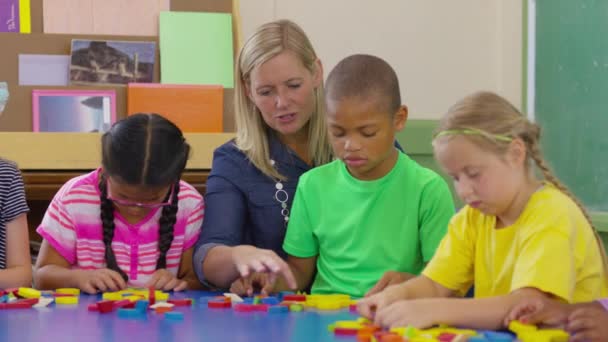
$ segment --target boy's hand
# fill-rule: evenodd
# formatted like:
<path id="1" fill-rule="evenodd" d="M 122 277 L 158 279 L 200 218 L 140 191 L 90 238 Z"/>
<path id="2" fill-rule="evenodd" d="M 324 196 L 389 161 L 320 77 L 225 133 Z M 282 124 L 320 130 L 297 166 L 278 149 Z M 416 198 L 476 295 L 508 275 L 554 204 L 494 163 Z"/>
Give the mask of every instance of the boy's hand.
<path id="1" fill-rule="evenodd" d="M 251 297 L 254 293 L 259 292 L 264 295 L 269 295 L 273 291 L 274 285 L 276 278 L 273 274 L 265 273 L 253 273 L 247 277 L 241 278 L 233 282 L 230 288 L 230 292 L 242 296 L 247 296 Z"/>
<path id="2" fill-rule="evenodd" d="M 508 326 L 509 323 L 514 320 L 518 320 L 523 323 L 537 325 L 544 325 L 556 327 L 564 325 L 567 321 L 569 315 L 574 307 L 570 304 L 564 303 L 557 300 L 544 297 L 526 299 L 514 306 L 505 319 L 505 326 Z"/>
<path id="3" fill-rule="evenodd" d="M 178 278 L 166 269 L 157 269 L 151 278 L 145 286 L 147 288 L 152 287 L 159 290 L 170 291 L 170 290 L 177 291 L 181 291 L 187 289 L 187 282 Z"/>
<path id="4" fill-rule="evenodd" d="M 568 317 L 568 321 L 566 329 L 571 335 L 570 341 L 575 342 L 580 342 L 584 341 L 593 342 L 608 341 L 608 313 L 600 303 L 596 302 L 592 302 L 588 303 L 575 305 L 577 306 Z"/>
<path id="5" fill-rule="evenodd" d="M 295 278 L 287 263 L 274 252 L 270 250 L 260 249 L 252 246 L 245 245 L 241 246 L 237 246 L 232 249 L 232 260 L 239 273 L 242 278 L 247 278 L 252 272 L 265 273 L 271 273 L 273 278 L 277 275 L 281 275 L 285 280 L 289 288 L 296 289 L 297 285 Z"/>
<path id="6" fill-rule="evenodd" d="M 77 287 L 89 294 L 95 294 L 99 292 L 113 291 L 117 291 L 125 289 L 127 285 L 121 275 L 116 271 L 105 268 L 104 269 L 88 270 L 78 270 L 76 278 Z"/>
<path id="7" fill-rule="evenodd" d="M 391 271 L 387 271 L 381 278 L 365 295 L 366 298 L 382 291 L 389 286 L 405 282 L 405 281 L 415 277 L 415 275 L 403 272 Z"/>
<path id="8" fill-rule="evenodd" d="M 398 284 L 389 286 L 382 291 L 378 293 L 365 298 L 359 301 L 357 305 L 358 312 L 363 316 L 370 319 L 374 319 L 375 312 L 380 310 L 396 302 L 396 301 L 405 299 L 405 295 L 404 290 L 402 284 Z"/>

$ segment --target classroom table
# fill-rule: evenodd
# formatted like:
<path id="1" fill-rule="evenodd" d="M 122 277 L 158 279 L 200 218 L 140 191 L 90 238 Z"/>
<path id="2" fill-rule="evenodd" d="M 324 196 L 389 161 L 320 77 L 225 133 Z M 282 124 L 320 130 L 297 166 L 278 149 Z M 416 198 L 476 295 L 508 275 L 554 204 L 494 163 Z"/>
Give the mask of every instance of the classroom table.
<path id="1" fill-rule="evenodd" d="M 0 341 L 56 341 L 60 342 L 81 341 L 93 342 L 120 341 L 138 342 L 183 341 L 246 341 L 255 342 L 284 341 L 356 341 L 356 337 L 337 337 L 328 331 L 328 325 L 340 320 L 355 320 L 358 316 L 347 309 L 336 311 L 308 311 L 283 313 L 249 313 L 237 312 L 232 309 L 211 309 L 198 299 L 219 294 L 194 290 L 182 293 L 171 293 L 171 299 L 190 298 L 196 300 L 193 306 L 174 308 L 184 314 L 184 321 L 168 321 L 162 315 L 149 311 L 143 319 L 127 319 L 119 318 L 116 312 L 104 314 L 88 311 L 87 306 L 100 300 L 100 296 L 90 295 L 81 295 L 78 305 L 59 305 L 53 304 L 45 308 L 0 310 Z"/>

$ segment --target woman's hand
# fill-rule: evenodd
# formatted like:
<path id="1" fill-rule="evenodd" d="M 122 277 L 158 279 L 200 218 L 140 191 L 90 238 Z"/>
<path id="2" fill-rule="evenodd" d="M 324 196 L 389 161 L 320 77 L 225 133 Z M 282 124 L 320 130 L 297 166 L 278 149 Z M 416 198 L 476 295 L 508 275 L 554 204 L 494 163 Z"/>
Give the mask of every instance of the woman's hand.
<path id="1" fill-rule="evenodd" d="M 234 247 L 232 251 L 232 260 L 239 273 L 241 278 L 248 278 L 253 272 L 262 273 L 268 273 L 275 276 L 278 275 L 282 276 L 285 280 L 289 288 L 294 289 L 298 286 L 297 285 L 295 278 L 289 266 L 284 260 L 271 250 L 260 249 L 252 246 L 243 245 Z"/>

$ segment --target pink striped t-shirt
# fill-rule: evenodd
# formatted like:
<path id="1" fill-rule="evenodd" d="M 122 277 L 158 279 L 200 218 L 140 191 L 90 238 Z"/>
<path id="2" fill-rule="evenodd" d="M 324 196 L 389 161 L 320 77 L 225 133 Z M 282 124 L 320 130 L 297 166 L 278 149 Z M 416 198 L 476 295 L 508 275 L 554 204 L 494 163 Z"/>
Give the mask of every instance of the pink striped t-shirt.
<path id="1" fill-rule="evenodd" d="M 60 254 L 75 268 L 84 269 L 98 269 L 106 267 L 102 224 L 100 216 L 100 194 L 98 186 L 99 169 L 88 174 L 71 179 L 59 190 L 51 202 L 37 231 Z M 131 224 L 115 210 L 114 215 L 115 228 L 112 246 L 119 266 L 129 277 L 128 286 L 140 287 L 145 285 L 155 271 L 158 257 L 159 221 L 162 209 L 152 209 L 149 214 L 138 223 Z M 179 268 L 182 253 L 194 245 L 199 235 L 204 215 L 204 202 L 199 192 L 188 183 L 181 181 L 178 197 L 178 210 L 174 227 L 174 239 L 167 253 L 167 270 L 176 275 Z"/>

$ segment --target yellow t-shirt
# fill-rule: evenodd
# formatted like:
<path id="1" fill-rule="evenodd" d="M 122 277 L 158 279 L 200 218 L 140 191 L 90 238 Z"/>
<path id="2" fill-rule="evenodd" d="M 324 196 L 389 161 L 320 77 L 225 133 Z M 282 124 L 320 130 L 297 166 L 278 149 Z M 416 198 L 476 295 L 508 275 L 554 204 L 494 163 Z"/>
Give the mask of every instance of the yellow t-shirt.
<path id="1" fill-rule="evenodd" d="M 423 274 L 443 286 L 464 294 L 474 282 L 476 298 L 504 295 L 521 288 L 532 287 L 561 298 L 569 302 L 590 301 L 607 295 L 608 291 L 601 252 L 592 229 L 574 201 L 553 186 L 546 184 L 532 195 L 520 217 L 512 226 L 495 229 L 496 217 L 484 214 L 478 210 L 467 206 L 452 218 L 447 233 Z"/>

